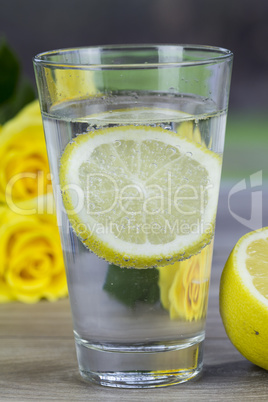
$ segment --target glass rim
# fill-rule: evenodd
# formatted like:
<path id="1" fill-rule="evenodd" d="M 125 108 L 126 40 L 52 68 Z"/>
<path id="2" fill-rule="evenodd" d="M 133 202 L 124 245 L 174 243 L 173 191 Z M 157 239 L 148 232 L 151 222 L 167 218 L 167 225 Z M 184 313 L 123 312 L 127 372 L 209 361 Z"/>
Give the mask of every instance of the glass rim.
<path id="1" fill-rule="evenodd" d="M 225 48 L 216 46 L 187 44 L 122 44 L 118 45 L 91 46 L 86 46 L 65 48 L 61 48 L 49 51 L 39 53 L 33 57 L 33 62 L 36 66 L 41 65 L 44 67 L 53 67 L 78 69 L 111 69 L 142 68 L 178 67 L 204 65 L 205 64 L 216 64 L 225 61 L 232 60 L 233 54 L 231 51 Z M 118 52 L 129 51 L 129 52 L 137 50 L 144 51 L 144 57 L 146 51 L 164 51 L 171 50 L 179 52 L 183 51 L 204 53 L 203 59 L 199 56 L 190 60 L 153 62 L 133 63 L 125 63 L 115 64 L 107 63 L 70 62 L 65 59 L 59 60 L 59 55 L 65 55 L 79 51 L 81 52 L 90 51 L 94 52 L 99 51 L 111 51 Z M 54 57 L 55 55 L 55 60 L 49 59 Z"/>

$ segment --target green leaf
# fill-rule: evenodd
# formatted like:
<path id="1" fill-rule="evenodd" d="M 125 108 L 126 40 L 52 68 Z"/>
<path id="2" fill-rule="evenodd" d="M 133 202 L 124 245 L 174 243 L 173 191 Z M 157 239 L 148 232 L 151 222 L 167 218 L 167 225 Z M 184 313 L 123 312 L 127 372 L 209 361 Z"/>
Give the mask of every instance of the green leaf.
<path id="1" fill-rule="evenodd" d="M 18 82 L 20 71 L 19 61 L 6 42 L 3 37 L 0 41 L 0 104 L 10 98 L 15 90 Z"/>
<path id="2" fill-rule="evenodd" d="M 13 117 L 27 104 L 32 101 L 36 98 L 35 92 L 30 82 L 27 78 L 23 77 L 20 81 L 13 95 L 5 102 L 0 105 L 0 125 L 4 123 Z"/>
<path id="3" fill-rule="evenodd" d="M 123 268 L 113 265 L 109 265 L 108 271 L 103 289 L 118 300 L 128 306 L 133 307 L 137 301 L 152 304 L 159 300 L 159 289 L 158 284 L 159 272 L 156 268 L 146 269 Z"/>
<path id="4" fill-rule="evenodd" d="M 4 124 L 8 120 L 15 116 L 26 104 L 32 101 L 36 98 L 35 92 L 33 87 L 29 80 L 21 75 L 19 62 L 16 56 L 9 46 L 4 38 L 0 38 L 0 43 L 0 125 Z"/>

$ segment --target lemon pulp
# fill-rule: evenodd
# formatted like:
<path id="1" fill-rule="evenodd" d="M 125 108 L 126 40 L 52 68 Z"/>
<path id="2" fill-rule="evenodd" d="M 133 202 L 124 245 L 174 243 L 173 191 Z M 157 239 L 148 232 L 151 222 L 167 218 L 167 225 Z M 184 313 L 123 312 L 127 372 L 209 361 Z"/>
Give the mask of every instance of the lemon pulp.
<path id="1" fill-rule="evenodd" d="M 245 262 L 247 270 L 252 278 L 252 283 L 258 292 L 268 300 L 268 232 L 267 237 L 254 240 L 248 246 L 246 251 L 247 253 L 247 257 Z"/>
<path id="2" fill-rule="evenodd" d="M 120 266 L 142 268 L 167 265 L 167 263 L 188 258 L 202 249 L 213 237 L 219 185 L 221 161 L 219 156 L 206 148 L 182 137 L 175 133 L 158 127 L 140 126 L 132 125 L 101 129 L 79 135 L 68 144 L 61 158 L 60 181 L 64 205 L 75 233 L 89 249 L 109 262 Z"/>

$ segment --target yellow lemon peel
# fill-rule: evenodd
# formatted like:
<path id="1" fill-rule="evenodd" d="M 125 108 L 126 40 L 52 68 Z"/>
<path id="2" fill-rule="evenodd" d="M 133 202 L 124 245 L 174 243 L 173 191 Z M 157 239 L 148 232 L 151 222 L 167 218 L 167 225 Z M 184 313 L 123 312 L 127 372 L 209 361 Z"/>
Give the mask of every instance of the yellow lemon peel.
<path id="1" fill-rule="evenodd" d="M 262 229 L 248 233 L 239 240 L 230 255 L 222 273 L 220 287 L 220 311 L 223 323 L 227 334 L 233 344 L 240 352 L 244 356 L 253 363 L 267 370 L 268 370 L 268 228 L 262 228 Z"/>

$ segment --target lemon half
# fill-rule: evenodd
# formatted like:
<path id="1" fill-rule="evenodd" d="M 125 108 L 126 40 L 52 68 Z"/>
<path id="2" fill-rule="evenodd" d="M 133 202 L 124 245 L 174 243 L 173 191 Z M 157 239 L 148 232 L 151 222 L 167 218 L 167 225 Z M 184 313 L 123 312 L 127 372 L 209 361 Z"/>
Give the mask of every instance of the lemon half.
<path id="1" fill-rule="evenodd" d="M 172 261 L 182 260 L 200 251 L 213 237 L 221 169 L 221 158 L 204 147 L 183 138 L 177 134 L 158 127 L 140 126 L 120 126 L 111 128 L 97 130 L 79 135 L 67 145 L 61 158 L 60 181 L 64 205 L 74 231 L 88 248 L 100 257 L 115 265 L 140 268 L 166 265 Z"/>
<path id="2" fill-rule="evenodd" d="M 220 310 L 224 326 L 227 334 L 234 345 L 248 360 L 257 365 L 268 370 L 268 227 L 248 233 L 239 240 L 231 253 L 222 273 L 220 288 Z"/>

